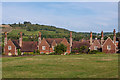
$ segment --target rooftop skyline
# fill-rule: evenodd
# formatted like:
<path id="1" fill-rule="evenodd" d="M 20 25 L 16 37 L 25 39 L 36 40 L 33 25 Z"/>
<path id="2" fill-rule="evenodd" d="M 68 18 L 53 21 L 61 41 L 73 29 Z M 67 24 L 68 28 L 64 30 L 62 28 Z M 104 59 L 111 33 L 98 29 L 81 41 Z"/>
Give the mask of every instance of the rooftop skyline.
<path id="1" fill-rule="evenodd" d="M 118 30 L 118 3 L 116 2 L 3 2 L 2 5 L 2 23 L 8 24 L 12 23 L 16 23 L 25 21 L 29 21 L 32 23 L 36 23 L 44 25 L 50 25 L 55 26 L 59 28 L 64 28 L 72 31 L 81 32 L 91 32 L 89 31 L 97 32 L 101 32 L 102 30 L 105 32 L 112 32 L 115 28 L 117 32 Z"/>

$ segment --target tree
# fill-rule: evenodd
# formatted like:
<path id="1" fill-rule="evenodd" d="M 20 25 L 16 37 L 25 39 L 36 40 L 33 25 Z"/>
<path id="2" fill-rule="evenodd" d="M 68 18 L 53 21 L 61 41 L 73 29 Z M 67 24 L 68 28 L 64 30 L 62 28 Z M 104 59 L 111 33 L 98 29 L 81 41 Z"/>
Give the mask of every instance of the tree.
<path id="1" fill-rule="evenodd" d="M 81 46 L 79 50 L 80 53 L 88 53 L 89 49 L 87 46 Z"/>
<path id="2" fill-rule="evenodd" d="M 56 55 L 57 53 L 59 55 L 64 53 L 65 51 L 66 53 L 67 47 L 63 44 L 57 44 L 59 45 L 55 46 L 54 50 Z"/>
<path id="3" fill-rule="evenodd" d="M 31 22 L 24 21 L 24 24 L 31 24 Z"/>
<path id="4" fill-rule="evenodd" d="M 20 49 L 17 49 L 18 55 L 21 55 L 21 53 Z"/>

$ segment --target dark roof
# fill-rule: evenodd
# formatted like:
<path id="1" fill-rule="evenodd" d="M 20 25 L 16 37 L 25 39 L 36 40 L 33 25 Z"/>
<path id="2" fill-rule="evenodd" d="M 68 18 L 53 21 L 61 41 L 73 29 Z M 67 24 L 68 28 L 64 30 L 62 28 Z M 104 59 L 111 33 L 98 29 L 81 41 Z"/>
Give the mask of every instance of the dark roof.
<path id="1" fill-rule="evenodd" d="M 34 52 L 32 51 L 37 50 L 37 40 L 36 42 L 34 41 L 23 41 L 23 43 L 21 49 L 22 52 Z"/>
<path id="2" fill-rule="evenodd" d="M 119 41 L 120 41 L 120 37 L 117 37 L 116 40 Z"/>
<path id="3" fill-rule="evenodd" d="M 46 38 L 46 42 L 47 41 L 50 46 L 54 40 L 58 45 L 64 38 Z"/>
<path id="4" fill-rule="evenodd" d="M 12 41 L 16 47 L 17 49 L 21 49 L 20 48 L 18 40 L 12 40 Z"/>
<path id="5" fill-rule="evenodd" d="M 85 46 L 90 47 L 90 45 L 89 41 L 82 41 L 84 42 L 78 41 L 73 41 L 72 48 L 80 48 L 81 46 Z"/>

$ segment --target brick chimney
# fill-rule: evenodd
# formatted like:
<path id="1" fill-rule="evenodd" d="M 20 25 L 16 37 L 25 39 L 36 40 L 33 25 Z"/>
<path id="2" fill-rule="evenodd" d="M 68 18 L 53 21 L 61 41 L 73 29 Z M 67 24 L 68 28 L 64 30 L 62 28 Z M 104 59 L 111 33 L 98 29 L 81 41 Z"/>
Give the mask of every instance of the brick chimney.
<path id="1" fill-rule="evenodd" d="M 90 45 L 92 45 L 92 32 L 90 32 Z"/>
<path id="2" fill-rule="evenodd" d="M 72 32 L 70 32 L 70 47 L 72 47 Z"/>
<path id="3" fill-rule="evenodd" d="M 20 32 L 19 44 L 20 47 L 22 47 L 22 32 Z"/>
<path id="4" fill-rule="evenodd" d="M 114 28 L 113 35 L 113 41 L 116 46 L 116 32 Z"/>
<path id="5" fill-rule="evenodd" d="M 103 45 L 104 39 L 103 34 L 103 30 L 101 33 L 101 47 Z"/>
<path id="6" fill-rule="evenodd" d="M 41 42 L 41 32 L 39 32 L 38 42 L 38 46 Z"/>
<path id="7" fill-rule="evenodd" d="M 4 43 L 4 47 L 7 43 L 7 32 L 5 32 Z"/>

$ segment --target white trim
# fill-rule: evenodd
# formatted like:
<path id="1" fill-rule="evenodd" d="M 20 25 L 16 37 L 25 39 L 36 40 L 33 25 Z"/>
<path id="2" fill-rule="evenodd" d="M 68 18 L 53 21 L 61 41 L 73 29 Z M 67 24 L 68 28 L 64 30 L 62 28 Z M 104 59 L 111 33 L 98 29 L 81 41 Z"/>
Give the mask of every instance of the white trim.
<path id="1" fill-rule="evenodd" d="M 8 47 L 8 50 L 12 50 L 12 49 L 11 45 L 8 45 L 7 49 Z"/>
<path id="2" fill-rule="evenodd" d="M 111 41 L 115 46 L 116 48 L 116 45 L 115 45 L 110 37 L 108 37 L 106 41 L 105 39 L 105 41 L 102 47 L 103 47 L 105 43 L 106 43 L 109 38 Z"/>
<path id="3" fill-rule="evenodd" d="M 96 39 L 100 46 L 102 45 L 100 43 L 96 38 L 93 43 L 94 43 Z"/>

